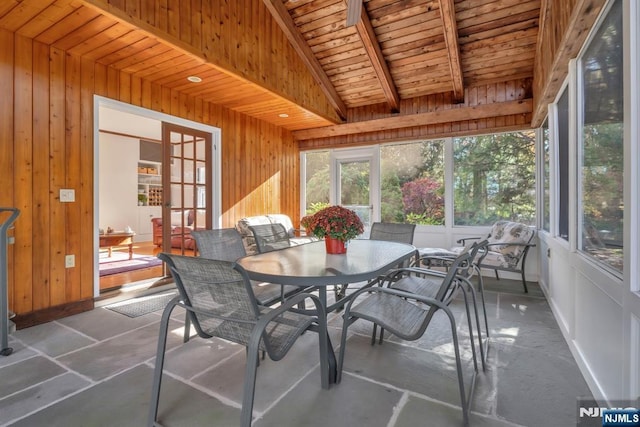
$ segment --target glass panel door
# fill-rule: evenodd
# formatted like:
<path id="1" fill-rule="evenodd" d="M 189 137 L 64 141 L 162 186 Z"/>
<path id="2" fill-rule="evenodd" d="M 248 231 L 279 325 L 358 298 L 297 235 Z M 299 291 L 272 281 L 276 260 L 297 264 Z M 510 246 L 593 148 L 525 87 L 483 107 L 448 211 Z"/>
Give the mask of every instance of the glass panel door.
<path id="1" fill-rule="evenodd" d="M 372 223 L 379 220 L 379 164 L 376 149 L 365 149 L 338 151 L 334 152 L 332 165 L 334 170 L 335 181 L 332 203 L 354 210 L 361 219 L 365 227 L 365 235 L 367 235 Z"/>
<path id="2" fill-rule="evenodd" d="M 191 255 L 195 255 L 195 242 L 191 236 L 191 231 L 197 229 L 212 228 L 212 175 L 211 171 L 212 163 L 212 137 L 209 133 L 168 123 L 163 123 L 164 157 L 164 164 L 168 165 L 163 171 L 163 187 L 168 190 L 163 206 L 163 251 Z"/>

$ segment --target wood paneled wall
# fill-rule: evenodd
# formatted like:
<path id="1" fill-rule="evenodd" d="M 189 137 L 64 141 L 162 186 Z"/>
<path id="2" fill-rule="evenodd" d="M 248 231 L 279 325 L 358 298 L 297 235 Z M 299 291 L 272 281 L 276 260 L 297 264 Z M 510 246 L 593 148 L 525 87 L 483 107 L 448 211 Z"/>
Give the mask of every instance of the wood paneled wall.
<path id="1" fill-rule="evenodd" d="M 607 0 L 565 0 L 561 1 L 543 0 L 541 7 L 541 15 L 534 72 L 534 111 L 532 119 L 532 127 L 537 127 L 541 125 L 547 114 L 547 105 L 553 102 L 568 74 L 568 65 L 571 58 L 576 58 L 599 14 Z"/>
<path id="2" fill-rule="evenodd" d="M 356 134 L 300 140 L 300 150 L 306 150 L 352 146 L 411 140 L 507 131 L 530 128 L 531 114 L 504 114 L 499 104 L 510 101 L 526 100 L 531 98 L 532 79 L 528 78 L 499 83 L 465 88 L 465 103 L 457 103 L 453 100 L 451 92 L 406 100 L 401 100 L 398 116 L 443 111 L 495 104 L 496 113 L 495 117 L 442 123 L 426 124 L 407 128 L 393 129 L 377 132 L 365 132 Z M 382 119 L 392 116 L 384 104 L 380 104 L 379 109 L 367 107 L 349 109 L 348 121 L 352 122 Z"/>
<path id="3" fill-rule="evenodd" d="M 299 152 L 291 133 L 280 128 L 150 83 L 4 30 L 0 30 L 0 155 L 0 206 L 16 206 L 22 211 L 14 230 L 15 244 L 10 246 L 10 309 L 17 313 L 16 322 L 18 327 L 30 325 L 36 313 L 59 311 L 54 316 L 61 317 L 73 311 L 73 303 L 86 302 L 79 310 L 93 307 L 93 270 L 95 225 L 93 221 L 94 183 L 93 98 L 94 94 L 222 128 L 222 209 L 224 226 L 233 226 L 242 216 L 278 212 L 289 214 L 297 222 L 299 214 Z M 61 203 L 58 196 L 61 188 L 75 188 L 77 202 Z M 65 253 L 76 255 L 76 266 L 66 270 L 64 266 Z M 43 315 L 41 320 L 52 320 Z"/>
<path id="4" fill-rule="evenodd" d="M 334 122 L 341 122 L 339 117 L 304 64 L 266 8 L 262 1 L 250 0 L 216 1 L 130 0 L 84 0 L 94 6 L 157 36 L 201 58 L 207 62 L 259 85 L 314 112 Z"/>

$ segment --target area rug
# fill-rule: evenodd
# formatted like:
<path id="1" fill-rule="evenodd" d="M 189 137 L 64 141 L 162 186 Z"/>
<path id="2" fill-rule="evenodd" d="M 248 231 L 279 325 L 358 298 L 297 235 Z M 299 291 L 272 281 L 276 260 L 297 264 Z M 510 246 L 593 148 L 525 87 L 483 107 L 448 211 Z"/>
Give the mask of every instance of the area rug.
<path id="1" fill-rule="evenodd" d="M 113 252 L 112 257 L 101 257 L 99 261 L 99 276 L 104 276 L 121 273 L 129 271 L 152 267 L 161 265 L 162 261 L 155 256 L 139 255 L 134 254 L 131 260 L 128 259 L 128 253 L 122 252 Z"/>
<path id="2" fill-rule="evenodd" d="M 132 318 L 138 317 L 147 314 L 164 309 L 170 300 L 177 295 L 177 292 L 172 291 L 167 293 L 162 293 L 139 297 L 111 304 L 104 307 L 105 308 Z"/>

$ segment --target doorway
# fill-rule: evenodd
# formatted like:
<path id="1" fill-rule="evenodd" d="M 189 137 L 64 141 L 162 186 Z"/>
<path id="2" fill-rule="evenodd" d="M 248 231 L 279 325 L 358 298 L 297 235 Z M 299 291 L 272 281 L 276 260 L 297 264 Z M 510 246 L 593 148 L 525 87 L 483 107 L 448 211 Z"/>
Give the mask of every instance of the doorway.
<path id="1" fill-rule="evenodd" d="M 220 226 L 220 129 L 96 96 L 94 100 L 95 121 L 94 134 L 94 218 L 95 230 L 94 253 L 94 297 L 102 299 L 106 296 L 147 289 L 161 283 L 167 272 L 155 256 L 162 250 L 194 255 L 188 230 L 192 228 L 214 228 Z M 116 270 L 104 275 L 104 262 L 117 261 L 126 257 L 126 262 L 112 265 L 125 267 L 124 271 Z M 132 232 L 131 242 L 106 237 L 107 232 Z M 118 241 L 118 246 L 104 247 L 105 241 Z M 141 264 L 129 271 L 124 264 Z M 177 249 L 171 244 L 172 240 L 182 242 Z M 109 251 L 115 256 L 105 260 Z M 168 147 L 165 154 L 162 147 Z"/>
<path id="2" fill-rule="evenodd" d="M 364 149 L 336 150 L 331 153 L 331 172 L 332 182 L 330 198 L 332 204 L 338 204 L 355 211 L 362 221 L 365 227 L 365 235 L 367 235 L 373 222 L 379 221 L 380 188 L 379 169 L 379 164 L 377 148 L 362 148 Z"/>

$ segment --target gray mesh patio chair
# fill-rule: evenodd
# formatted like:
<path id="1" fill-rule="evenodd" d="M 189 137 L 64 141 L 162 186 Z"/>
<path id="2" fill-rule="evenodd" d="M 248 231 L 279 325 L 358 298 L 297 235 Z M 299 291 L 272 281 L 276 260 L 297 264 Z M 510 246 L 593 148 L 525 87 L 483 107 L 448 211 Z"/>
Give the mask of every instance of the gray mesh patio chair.
<path id="1" fill-rule="evenodd" d="M 253 289 L 246 273 L 241 267 L 232 262 L 162 253 L 157 256 L 166 262 L 176 282 L 179 294 L 169 302 L 163 313 L 160 327 L 149 412 L 148 426 L 159 426 L 158 409 L 169 322 L 173 310 L 177 305 L 187 310 L 199 337 L 206 338 L 218 337 L 247 347 L 247 357 L 240 425 L 246 427 L 251 425 L 259 351 L 264 351 L 273 361 L 278 361 L 284 357 L 301 334 L 308 330 L 318 331 L 321 380 L 322 387 L 326 389 L 329 385 L 328 354 L 328 341 L 326 325 L 326 316 L 320 301 L 316 296 L 306 293 L 300 293 L 276 308 L 259 306 L 253 294 Z M 309 298 L 315 306 L 314 315 L 306 315 L 289 311 L 293 306 Z"/>
<path id="2" fill-rule="evenodd" d="M 429 291 L 429 297 L 388 287 L 374 287 L 361 289 L 352 295 L 345 307 L 337 374 L 337 383 L 341 380 L 347 346 L 346 340 L 349 326 L 359 319 L 367 320 L 404 340 L 415 341 L 423 336 L 436 312 L 441 309 L 447 316 L 450 323 L 464 424 L 468 425 L 469 400 L 473 393 L 477 369 L 477 365 L 470 318 L 467 312 L 473 357 L 474 369 L 468 396 L 465 392 L 455 317 L 448 306 L 455 296 L 459 283 L 456 275 L 457 267 L 469 262 L 471 256 L 467 253 L 463 253 L 452 263 L 451 267 L 444 277 L 438 276 L 435 281 L 430 280 L 430 270 L 413 267 L 407 268 L 401 280 L 410 279 L 423 284 Z"/>
<path id="3" fill-rule="evenodd" d="M 378 240 L 398 242 L 402 243 L 413 244 L 415 228 L 415 224 L 393 223 L 376 222 L 372 224 L 370 235 L 370 240 Z"/>
<path id="4" fill-rule="evenodd" d="M 467 290 L 471 293 L 477 328 L 479 346 L 483 369 L 486 370 L 486 358 L 489 342 L 489 331 L 484 292 L 483 280 L 478 266 L 486 255 L 488 241 L 484 240 L 480 242 L 475 242 L 466 249 L 470 257 L 470 262 L 457 267 L 457 277 L 460 281 L 461 286 L 460 289 L 464 292 L 465 303 L 467 303 Z M 425 296 L 432 296 L 433 289 L 438 286 L 437 278 L 430 281 L 435 283 L 423 282 L 415 281 L 408 279 L 389 283 L 388 286 L 394 288 L 414 293 Z M 423 254 L 416 263 L 417 266 L 424 265 L 428 268 L 435 267 L 443 267 L 449 271 L 459 254 L 442 252 L 438 255 L 427 255 Z M 476 292 L 470 280 L 474 274 L 477 274 L 478 280 L 478 290 L 480 294 L 485 326 L 485 339 L 486 343 L 483 346 L 482 330 L 479 319 Z M 432 270 L 430 274 L 435 278 L 440 277 L 444 277 L 445 273 Z M 429 283 L 429 287 L 424 285 Z"/>
<path id="5" fill-rule="evenodd" d="M 274 223 L 270 224 L 266 224 L 249 226 L 249 228 L 253 234 L 258 252 L 260 253 L 269 252 L 275 250 L 286 248 L 291 246 L 289 234 L 283 225 L 278 223 Z"/>
<path id="6" fill-rule="evenodd" d="M 193 231 L 192 235 L 196 241 L 196 245 L 200 256 L 204 258 L 228 261 L 233 262 L 242 257 L 246 256 L 246 251 L 240 233 L 234 228 L 222 228 L 224 229 L 203 230 Z M 252 281 L 253 288 L 255 297 L 261 305 L 269 306 L 281 302 L 288 296 L 299 292 L 301 288 L 289 285 L 285 286 L 268 283 Z"/>
<path id="7" fill-rule="evenodd" d="M 411 244 L 413 243 L 415 228 L 415 224 L 409 224 L 374 222 L 371 227 L 369 240 L 377 240 Z M 348 285 L 342 285 L 336 289 L 336 301 L 345 297 Z M 379 282 L 380 278 L 377 278 L 367 283 L 364 287 L 373 286 Z M 402 265 L 397 266 L 401 267 Z"/>

